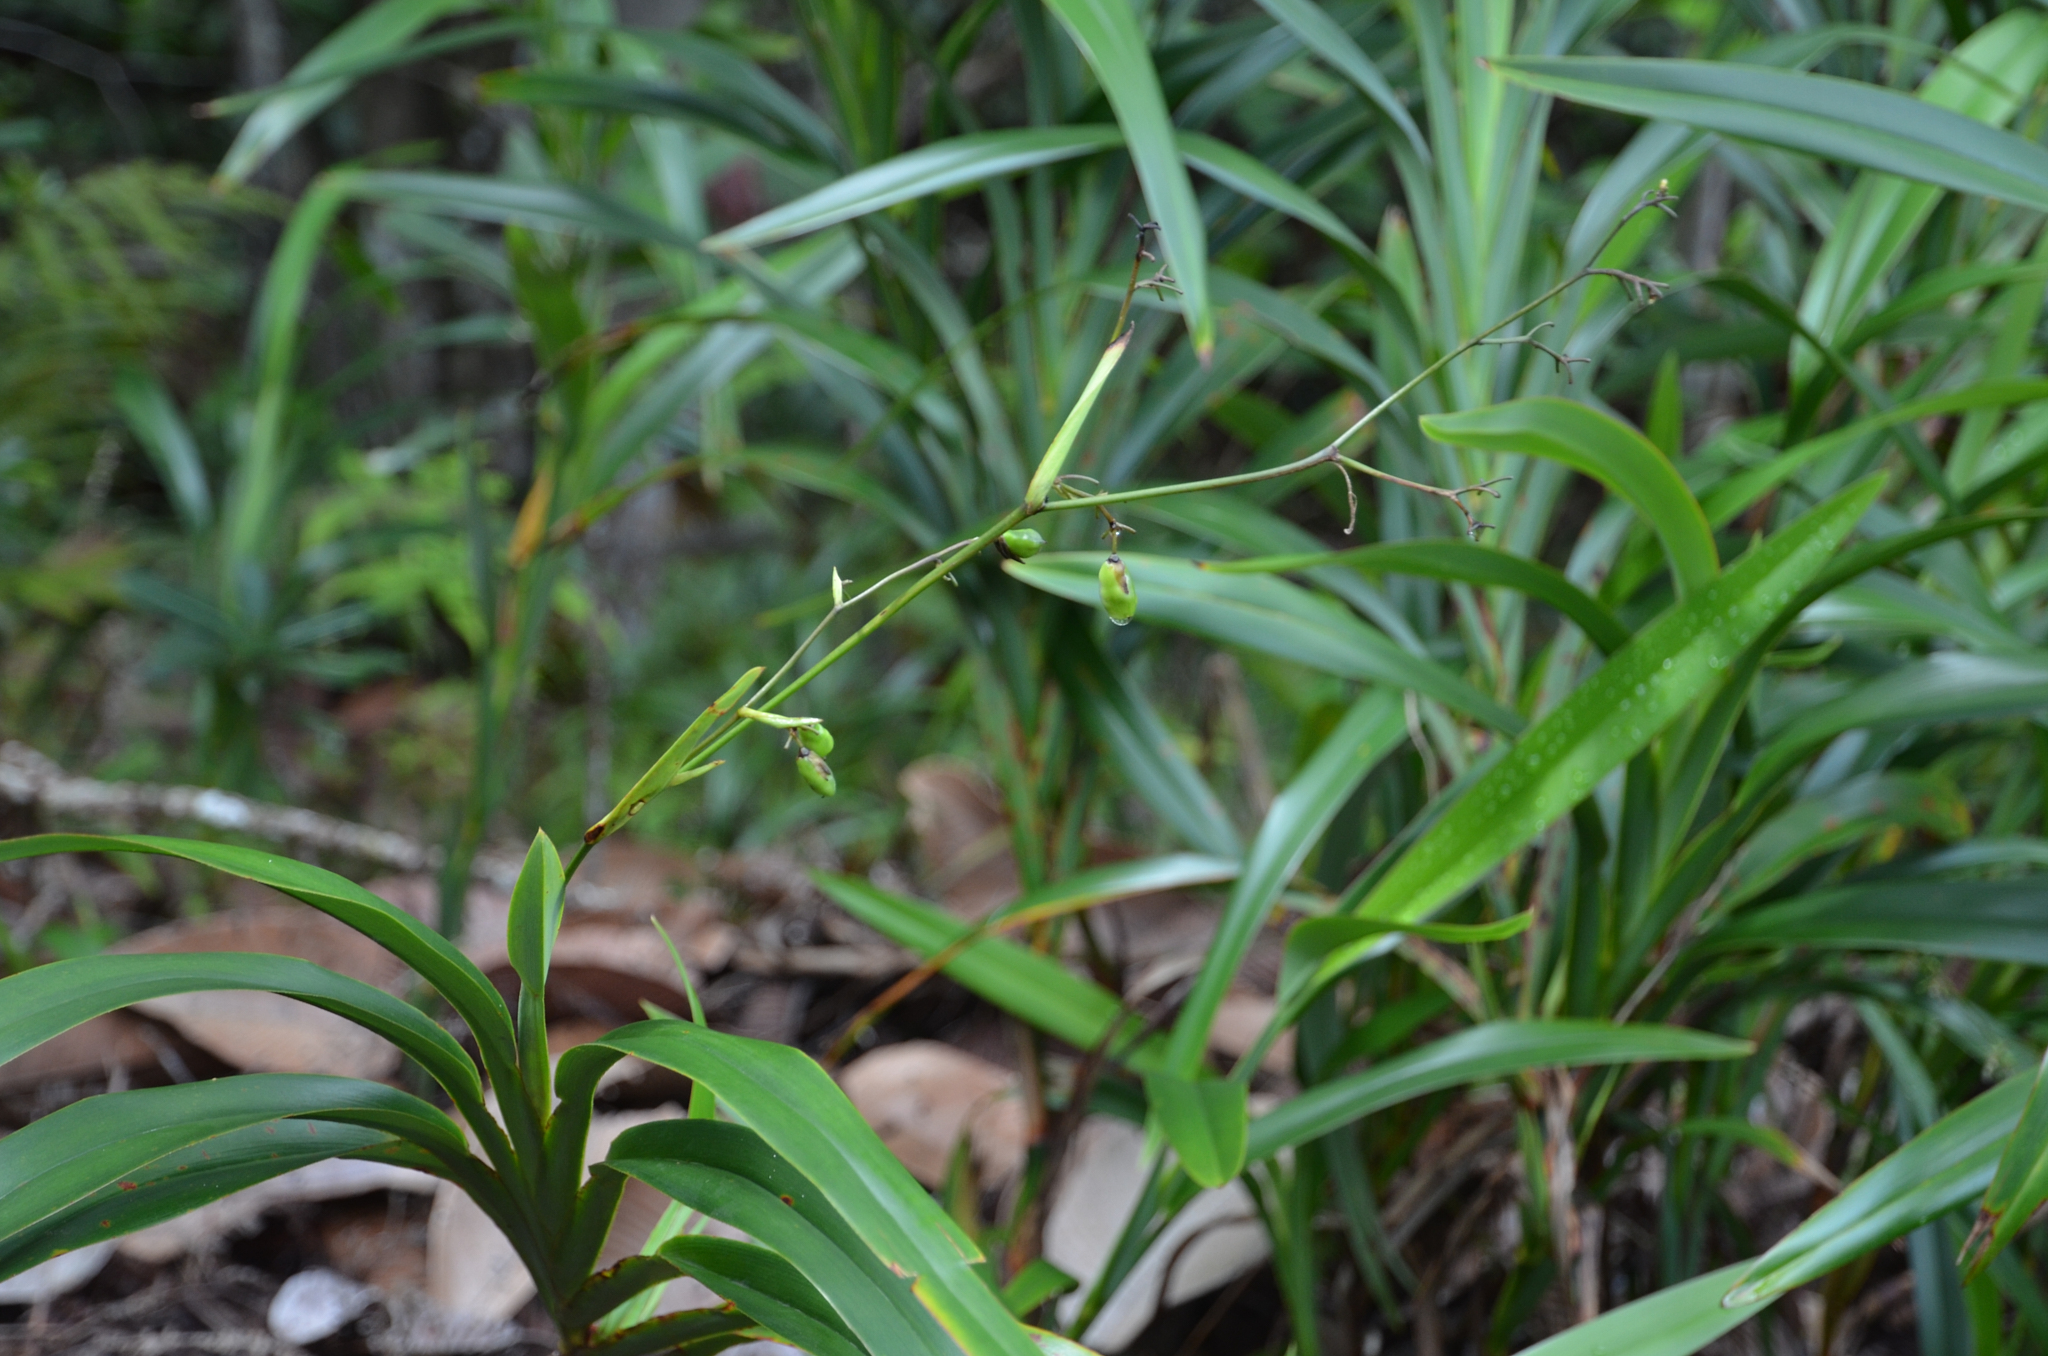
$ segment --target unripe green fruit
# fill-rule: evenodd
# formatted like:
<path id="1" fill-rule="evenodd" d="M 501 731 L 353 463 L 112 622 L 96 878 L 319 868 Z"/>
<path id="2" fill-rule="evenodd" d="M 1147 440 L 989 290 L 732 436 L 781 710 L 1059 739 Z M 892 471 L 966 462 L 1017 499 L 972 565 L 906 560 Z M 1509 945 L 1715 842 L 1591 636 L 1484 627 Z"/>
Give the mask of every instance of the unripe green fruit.
<path id="1" fill-rule="evenodd" d="M 1111 554 L 1099 569 L 1100 592 L 1105 611 L 1114 625 L 1126 625 L 1136 615 L 1137 603 L 1134 585 L 1124 564 L 1118 555 Z"/>
<path id="2" fill-rule="evenodd" d="M 820 796 L 831 797 L 836 793 L 836 779 L 828 764 L 815 753 L 807 750 L 798 756 L 797 765 L 800 776 L 809 787 Z"/>
<path id="3" fill-rule="evenodd" d="M 823 724 L 811 726 L 799 726 L 796 731 L 796 737 L 802 748 L 823 757 L 830 755 L 835 747 L 835 739 Z"/>
<path id="4" fill-rule="evenodd" d="M 1003 533 L 998 540 L 998 551 L 1007 558 L 1020 561 L 1029 559 L 1038 554 L 1046 545 L 1042 535 L 1034 529 L 1020 528 Z"/>

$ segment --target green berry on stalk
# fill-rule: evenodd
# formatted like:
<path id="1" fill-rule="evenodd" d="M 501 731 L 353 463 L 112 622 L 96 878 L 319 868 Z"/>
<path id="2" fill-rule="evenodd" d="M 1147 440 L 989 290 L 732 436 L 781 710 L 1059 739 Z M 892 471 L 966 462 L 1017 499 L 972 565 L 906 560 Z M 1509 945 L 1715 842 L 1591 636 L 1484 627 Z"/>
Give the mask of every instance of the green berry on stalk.
<path id="1" fill-rule="evenodd" d="M 1003 533 L 997 543 L 999 553 L 1008 559 L 1021 561 L 1029 559 L 1038 554 L 1045 547 L 1045 539 L 1037 530 L 1026 528 L 1019 528 Z"/>
<path id="2" fill-rule="evenodd" d="M 797 767 L 800 775 L 806 784 L 821 797 L 832 797 L 836 792 L 836 779 L 828 764 L 814 752 L 806 750 L 798 756 Z"/>
<path id="3" fill-rule="evenodd" d="M 802 748 L 821 757 L 830 756 L 835 746 L 835 740 L 829 730 L 822 724 L 796 727 L 796 737 Z"/>
<path id="4" fill-rule="evenodd" d="M 1113 623 L 1120 626 L 1127 625 L 1136 614 L 1137 604 L 1134 585 L 1124 564 L 1118 555 L 1112 553 L 1099 569 L 1100 592 L 1105 611 Z"/>

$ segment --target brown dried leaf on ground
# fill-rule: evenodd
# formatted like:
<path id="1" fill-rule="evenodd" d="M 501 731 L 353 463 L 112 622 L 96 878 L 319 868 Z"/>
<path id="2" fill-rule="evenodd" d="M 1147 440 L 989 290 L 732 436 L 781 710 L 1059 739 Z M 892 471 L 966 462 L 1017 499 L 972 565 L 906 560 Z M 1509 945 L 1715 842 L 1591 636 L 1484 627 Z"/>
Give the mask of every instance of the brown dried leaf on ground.
<path id="1" fill-rule="evenodd" d="M 242 1071 L 318 1073 L 373 1079 L 389 1078 L 401 1064 L 400 1052 L 388 1042 L 339 1016 L 286 997 L 263 992 L 211 991 L 159 997 L 135 1005 L 136 1010 L 172 1027 L 195 1044 Z M 249 902 L 217 914 L 149 929 L 108 949 L 121 954 L 165 954 L 214 951 L 257 952 L 298 957 L 393 993 L 403 992 L 408 971 L 395 957 L 349 927 L 303 905 L 265 902 Z M 256 886 L 253 893 L 278 898 Z"/>
<path id="2" fill-rule="evenodd" d="M 1201 1193 L 1172 1221 L 1081 1337 L 1084 1344 L 1103 1353 L 1117 1353 L 1136 1339 L 1159 1310 L 1216 1290 L 1262 1263 L 1271 1251 L 1249 1192 L 1240 1180 Z M 1103 1268 L 1144 1183 L 1144 1131 L 1135 1124 L 1097 1114 L 1084 1120 L 1061 1170 L 1044 1231 L 1045 1259 L 1082 1281 L 1079 1289 L 1062 1302 L 1058 1313 L 1067 1322 Z"/>
<path id="3" fill-rule="evenodd" d="M 918 866 L 925 892 L 940 899 L 948 909 L 964 917 L 977 917 L 1016 897 L 1020 883 L 1003 811 L 994 788 L 981 773 L 957 759 L 931 756 L 909 765 L 900 776 L 897 783 L 908 804 L 908 822 L 917 841 Z"/>
<path id="4" fill-rule="evenodd" d="M 100 1015 L 51 1039 L 0 1066 L 0 1094 L 31 1090 L 56 1081 L 116 1081 L 121 1072 L 146 1068 L 156 1062 L 156 1047 L 146 1022 L 120 1012 Z"/>
<path id="5" fill-rule="evenodd" d="M 972 1159 L 981 1186 L 992 1187 L 1006 1182 L 1021 1168 L 1028 1142 L 1028 1113 L 1021 1097 L 1019 1076 L 995 1064 L 938 1041 L 916 1040 L 881 1047 L 849 1063 L 838 1076 L 843 1090 L 884 1142 L 919 1180 L 934 1187 L 944 1181 L 953 1153 L 963 1134 L 969 1138 Z"/>
<path id="6" fill-rule="evenodd" d="M 124 1236 L 116 1242 L 122 1255 L 149 1264 L 164 1264 L 185 1255 L 203 1255 L 228 1238 L 255 1231 L 265 1213 L 292 1204 L 343 1199 L 386 1190 L 425 1195 L 437 1191 L 438 1180 L 423 1173 L 392 1165 L 335 1158 L 310 1164 L 207 1204 L 188 1213 Z"/>

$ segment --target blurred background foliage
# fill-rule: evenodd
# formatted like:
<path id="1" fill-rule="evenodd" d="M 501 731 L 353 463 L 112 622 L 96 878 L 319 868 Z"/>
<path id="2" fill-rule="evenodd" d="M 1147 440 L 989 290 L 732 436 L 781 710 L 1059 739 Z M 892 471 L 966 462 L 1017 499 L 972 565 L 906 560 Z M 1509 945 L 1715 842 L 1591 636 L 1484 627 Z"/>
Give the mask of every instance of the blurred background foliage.
<path id="1" fill-rule="evenodd" d="M 1313 451 L 1461 341 L 1591 266 L 1669 285 L 1654 307 L 1629 276 L 1595 275 L 1527 316 L 1546 346 L 1483 346 L 1419 387 L 1354 455 L 1427 486 L 1500 483 L 1480 546 L 1544 566 L 1587 610 L 1453 558 L 1298 559 L 1355 544 L 1468 541 L 1451 503 L 1387 485 L 1330 473 L 1123 508 L 1133 557 L 1298 557 L 1246 575 L 1139 565 L 1140 625 L 1112 631 L 1084 605 L 1101 522 L 1059 514 L 1046 561 L 1011 573 L 977 560 L 809 687 L 794 708 L 830 719 L 840 796 L 812 798 L 770 739 L 734 743 L 720 772 L 649 807 L 634 833 L 680 850 L 785 847 L 854 881 L 909 850 L 899 775 L 930 754 L 954 754 L 991 780 L 1022 889 L 1122 855 L 1276 842 L 1293 863 L 1229 916 L 1351 908 L 1520 730 L 1559 708 L 1621 639 L 1689 592 L 1667 528 L 1580 467 L 1454 419 L 1509 399 L 1563 395 L 1654 450 L 1705 508 L 1699 537 L 1728 562 L 1873 471 L 1891 473 L 1858 564 L 1761 643 L 1743 685 L 1699 702 L 1483 885 L 1438 899 L 1460 922 L 1537 913 L 1513 947 L 1385 955 L 1301 1017 L 1303 1084 L 1467 1016 L 1659 1017 L 1760 1041 L 1763 1057 L 1528 1095 L 1516 1118 L 1523 1233 L 1470 1340 L 1496 1352 L 1600 1305 L 1685 1280 L 1767 1244 L 1722 1192 L 1734 1149 L 1748 1125 L 1780 1046 L 1799 1047 L 1835 1126 L 1808 1155 L 1844 1180 L 2039 1052 L 2039 943 L 1943 940 L 1943 914 L 2041 865 L 2048 621 L 2048 402 L 2036 350 L 2048 257 L 2040 210 L 1889 178 L 1881 165 L 1548 98 L 1481 62 L 1511 54 L 1710 58 L 1734 72 L 1805 71 L 1888 87 L 2038 140 L 2048 33 L 2033 11 L 1994 3 L 1184 2 L 1140 7 L 1194 216 L 1173 217 L 1132 130 L 1146 80 L 1108 88 L 1038 0 L 539 0 L 527 5 L 15 1 L 0 14 L 0 726 L 82 774 L 217 786 L 403 830 L 446 848 L 443 901 L 456 901 L 479 848 L 537 822 L 565 841 L 601 814 L 735 674 L 789 653 L 831 608 L 834 572 L 861 588 L 1007 509 L 1109 340 L 1144 215 L 1170 288 L 1139 292 L 1133 338 L 1069 466 L 1115 489 L 1275 466 Z M 1427 1283 L 1376 1230 L 1369 1198 L 1414 1151 L 1428 1114 L 1370 1121 L 1359 1178 L 1335 1132 L 1264 1178 L 1261 1202 L 1299 1349 L 1356 1342 L 1363 1313 Z M 1911 1255 L 1926 1351 L 2048 1346 L 2032 1264 L 1963 1285 L 1941 1221 Z M 1712 932 L 1741 907 L 1899 884 L 1922 898 L 1889 932 L 1786 913 Z M 1574 1292 L 1575 1200 L 1613 1210 L 1612 1287 Z M 1326 735 L 1364 730 L 1372 686 L 1405 694 L 1372 761 L 1330 771 Z M 850 884 L 833 897 L 907 943 L 916 904 Z M 1844 1045 L 1842 1008 L 1797 1007 L 1823 993 L 1854 1004 L 1870 1042 Z M 1677 203 L 1609 230 L 1661 183 Z M 1939 536 L 1963 512 L 2004 514 L 1986 530 Z M 1655 1192 L 1627 1166 L 1662 1145 Z M 1010 1006 L 1055 1035 L 1062 1015 Z"/>

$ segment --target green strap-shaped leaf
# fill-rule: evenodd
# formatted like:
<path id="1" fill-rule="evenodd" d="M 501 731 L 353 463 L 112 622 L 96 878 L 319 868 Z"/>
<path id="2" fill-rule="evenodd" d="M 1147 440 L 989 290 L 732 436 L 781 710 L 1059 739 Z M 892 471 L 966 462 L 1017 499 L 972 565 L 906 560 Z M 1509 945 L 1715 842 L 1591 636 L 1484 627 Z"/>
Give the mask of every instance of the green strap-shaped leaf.
<path id="1" fill-rule="evenodd" d="M 1342 73 L 1401 131 L 1420 162 L 1427 166 L 1433 159 L 1429 144 L 1398 95 L 1378 68 L 1338 22 L 1313 0 L 1259 0 L 1261 7 L 1299 40 L 1303 47 Z"/>
<path id="2" fill-rule="evenodd" d="M 1214 1019 L 1242 962 L 1274 904 L 1351 794 L 1379 762 L 1408 739 L 1402 695 L 1396 690 L 1376 687 L 1358 698 L 1272 804 L 1251 847 L 1192 987 L 1176 1020 L 1168 1048 L 1169 1068 L 1182 1079 L 1192 1079 L 1204 1060 Z"/>
<path id="3" fill-rule="evenodd" d="M 640 1023 L 609 1034 L 598 1044 L 705 1082 L 735 1119 L 753 1129 L 801 1174 L 810 1179 L 885 1264 L 911 1277 L 916 1295 L 967 1353 L 1030 1356 L 1031 1348 L 1020 1327 L 972 1267 L 983 1259 L 974 1244 L 879 1140 L 830 1077 L 811 1058 L 790 1047 L 727 1035 L 678 1020 Z"/>
<path id="4" fill-rule="evenodd" d="M 390 1040 L 443 1087 L 473 1123 L 483 1110 L 482 1087 L 475 1064 L 448 1032 L 413 1006 L 381 990 L 298 958 L 252 953 L 175 953 L 155 955 L 105 955 L 76 958 L 35 967 L 0 981 L 0 1064 L 94 1017 L 168 994 L 225 990 L 259 990 L 282 994 L 333 1012 Z"/>
<path id="5" fill-rule="evenodd" d="M 1738 1263 L 1661 1290 L 1557 1334 L 1522 1351 L 1518 1356 L 1688 1356 L 1763 1310 L 1767 1301 L 1724 1306 L 1723 1295 L 1748 1263 Z"/>
<path id="6" fill-rule="evenodd" d="M 1941 881 L 1852 885 L 1802 895 L 1781 903 L 1744 910 L 1703 938 L 1701 945 L 1716 950 L 1762 946 L 1818 946 L 1843 950 L 1902 951 L 2048 965 L 2048 878 L 2028 877 L 2010 880 L 1945 882 Z"/>
<path id="7" fill-rule="evenodd" d="M 1347 566 L 1367 574 L 1405 574 L 1482 586 L 1514 589 L 1551 606 L 1578 625 L 1603 652 L 1611 654 L 1628 640 L 1630 633 L 1605 606 L 1550 566 L 1477 543 L 1448 540 L 1417 540 L 1374 544 L 1344 550 L 1269 556 L 1235 561 L 1201 563 L 1204 570 L 1219 573 L 1296 573 L 1333 565 Z"/>
<path id="8" fill-rule="evenodd" d="M 1525 734 L 1506 758 L 1467 792 L 1381 879 L 1356 911 L 1369 917 L 1418 920 L 1454 898 L 1592 792 L 1597 781 L 1641 751 L 1693 702 L 1720 687 L 1729 666 L 1826 563 L 1879 493 L 1881 481 L 1875 477 L 1841 492 L 1760 544 L 1717 579 L 1643 629 L 1545 719 Z"/>
<path id="9" fill-rule="evenodd" d="M 683 1236 L 663 1245 L 659 1254 L 683 1273 L 696 1279 L 777 1336 L 816 1356 L 866 1356 L 867 1351 L 824 1297 L 792 1264 L 770 1249 L 735 1240 L 700 1236 Z"/>
<path id="10" fill-rule="evenodd" d="M 1245 1165 L 1248 1122 L 1246 1083 L 1235 1079 L 1192 1079 L 1158 1073 L 1144 1079 L 1148 1104 L 1179 1158 L 1182 1169 L 1201 1187 L 1218 1187 L 1236 1177 Z"/>
<path id="11" fill-rule="evenodd" d="M 1207 279 L 1207 241 L 1203 219 L 1177 145 L 1172 121 L 1134 8 L 1125 0 L 1049 0 L 1048 7 L 1061 21 L 1096 75 L 1120 126 L 1164 249 L 1165 259 L 1180 290 L 1181 302 L 1196 352 L 1205 358 L 1215 347 L 1215 331 Z"/>
<path id="12" fill-rule="evenodd" d="M 1247 1153 L 1256 1162 L 1379 1110 L 1434 1091 L 1492 1081 L 1535 1068 L 1739 1058 L 1754 1052 L 1749 1042 L 1678 1027 L 1559 1019 L 1492 1022 L 1468 1029 L 1362 1071 L 1317 1085 L 1251 1122 Z"/>
<path id="13" fill-rule="evenodd" d="M 2036 1210 L 2048 1199 L 2048 1096 L 2043 1095 L 2044 1084 L 2048 1084 L 2048 1059 L 2035 1075 L 2018 1124 L 2003 1148 L 1997 1168 L 1981 1206 L 1979 1216 L 1959 1259 L 1966 1281 L 1976 1279 L 2029 1223 Z"/>
<path id="14" fill-rule="evenodd" d="M 1167 625 L 1216 641 L 1291 660 L 1331 674 L 1413 690 L 1502 731 L 1519 732 L 1524 722 L 1515 712 L 1442 666 L 1407 652 L 1338 603 L 1280 579 L 1257 575 L 1229 575 L 1205 569 L 1195 562 L 1162 556 L 1125 552 L 1122 557 L 1137 589 L 1140 619 Z M 1014 577 L 1048 593 L 1089 604 L 1098 598 L 1099 553 L 1046 553 L 1027 562 L 1008 562 L 1004 568 Z"/>
<path id="15" fill-rule="evenodd" d="M 1861 776 L 1823 793 L 1788 806 L 1747 838 L 1732 864 L 1732 871 L 1720 894 L 1720 908 L 1734 909 L 1768 889 L 1801 862 L 1896 826 L 1922 830 L 1950 841 L 1968 836 L 1972 828 L 1968 806 L 1950 782 L 1933 775 L 1898 773 Z"/>
<path id="16" fill-rule="evenodd" d="M 914 1294 L 911 1277 L 893 1272 L 864 1241 L 821 1189 L 751 1128 L 726 1122 L 671 1120 L 629 1129 L 616 1140 L 607 1158 L 607 1167 L 642 1181 L 707 1216 L 734 1226 L 789 1261 L 831 1304 L 844 1323 L 870 1351 L 915 1356 L 956 1356 L 959 1349 Z"/>
<path id="17" fill-rule="evenodd" d="M 1487 924 L 1458 924 L 1403 922 L 1348 916 L 1309 918 L 1295 925 L 1286 935 L 1273 1027 L 1274 1035 L 1296 1021 L 1310 1000 L 1362 961 L 1381 952 L 1392 935 L 1406 935 L 1445 943 L 1470 945 L 1511 938 L 1528 930 L 1535 916 L 1531 910 Z"/>
<path id="18" fill-rule="evenodd" d="M 1800 713 L 1774 734 L 1751 766 L 1742 786 L 1745 799 L 1770 786 L 1810 751 L 1847 730 L 1876 726 L 1990 718 L 2048 709 L 2048 656 L 1995 656 L 1945 652 L 1910 662 L 1842 696 Z"/>
<path id="19" fill-rule="evenodd" d="M 1049 656 L 1054 674 L 1091 738 L 1106 750 L 1117 769 L 1144 801 L 1187 844 L 1203 852 L 1236 857 L 1242 850 L 1237 832 L 1208 784 L 1190 762 L 1148 700 L 1107 658 L 1092 632 L 1069 630 Z M 1099 591 L 1084 601 L 1099 607 Z"/>
<path id="20" fill-rule="evenodd" d="M 1839 78 L 1712 61 L 1595 57 L 1493 59 L 1491 66 L 1512 81 L 1576 102 L 1642 117 L 1677 122 L 2048 212 L 2048 150 L 2020 136 L 1879 86 Z"/>
<path id="21" fill-rule="evenodd" d="M 522 986 L 535 994 L 544 993 L 554 944 L 562 922 L 565 884 L 561 860 L 553 844 L 544 832 L 537 831 L 513 888 L 508 908 L 507 951 L 509 961 Z"/>
<path id="22" fill-rule="evenodd" d="M 1128 332 L 1114 338 L 1104 351 L 1079 396 L 1049 444 L 1033 474 L 1025 493 L 1025 512 L 1034 512 L 1043 507 L 1096 403 L 1105 384 L 1126 350 L 1130 337 Z"/>
<path id="23" fill-rule="evenodd" d="M 330 1121 L 285 1118 L 236 1128 L 184 1145 L 125 1172 L 120 1180 L 87 1194 L 0 1245 L 0 1274 L 9 1274 L 77 1248 L 162 1223 L 235 1192 L 312 1163 L 343 1156 L 374 1159 L 433 1173 L 441 1167 L 429 1153 L 378 1130 Z"/>
<path id="24" fill-rule="evenodd" d="M 798 157 L 817 154 L 818 148 L 792 135 L 786 124 L 729 90 L 699 91 L 664 82 L 585 71 L 515 69 L 488 73 L 478 79 L 478 90 L 490 101 L 578 108 L 621 115 L 687 119 L 712 126 L 777 153 L 797 152 Z"/>
<path id="25" fill-rule="evenodd" d="M 704 239 L 703 248 L 716 252 L 751 249 L 837 224 L 900 204 L 1067 160 L 1111 150 L 1123 143 L 1116 127 L 1083 125 L 972 133 L 936 142 L 853 172 L 820 189 Z"/>
<path id="26" fill-rule="evenodd" d="M 1669 460 L 1639 432 L 1588 405 L 1552 397 L 1538 397 L 1508 402 L 1458 414 L 1425 416 L 1421 422 L 1426 436 L 1441 442 L 1499 452 L 1525 453 L 1557 461 L 1596 479 L 1631 504 L 1662 541 L 1680 598 L 1696 593 L 1718 574 L 1719 563 L 1711 529 L 1702 510 Z"/>
<path id="27" fill-rule="evenodd" d="M 977 994 L 1042 1031 L 1080 1049 L 1094 1049 L 1115 1034 L 1108 1047 L 1112 1057 L 1140 1072 L 1163 1069 L 1163 1042 L 1153 1038 L 1133 1048 L 1129 1045 L 1141 1026 L 1112 993 L 1072 973 L 1056 959 L 998 936 L 975 941 L 943 966 L 943 973 Z M 929 958 L 949 949 L 959 941 L 964 930 L 958 919 L 932 906 L 889 893 L 862 878 L 814 873 L 819 889 L 848 912 L 897 943 Z"/>
<path id="28" fill-rule="evenodd" d="M 133 852 L 177 858 L 259 883 L 306 903 L 369 937 L 399 958 L 446 999 L 474 1032 L 496 1077 L 516 1063 L 510 1014 L 497 989 L 453 944 L 405 912 L 337 874 L 264 851 L 231 845 L 142 835 L 48 834 L 0 842 L 0 862 L 63 852 Z"/>
<path id="29" fill-rule="evenodd" d="M 2022 1077 L 2007 1080 L 1929 1127 L 1862 1176 L 1753 1263 L 1727 1295 L 1726 1303 L 1745 1304 L 1771 1300 L 1963 1204 L 1989 1186 L 2005 1142 L 2019 1121 L 2033 1080 Z"/>
<path id="30" fill-rule="evenodd" d="M 358 70 L 381 53 L 401 48 L 414 33 L 447 16 L 486 8 L 476 0 L 377 0 L 321 41 L 291 71 L 291 88 L 265 98 L 244 124 L 218 170 L 220 180 L 239 183 L 250 176 L 295 133 L 345 93 L 351 80 L 345 76 L 322 80 L 330 72 Z"/>
<path id="31" fill-rule="evenodd" d="M 354 1152 L 396 1136 L 420 1147 L 428 1156 L 415 1163 L 475 1186 L 490 1182 L 468 1151 L 460 1128 L 444 1114 L 410 1094 L 363 1080 L 310 1075 L 264 1074 L 99 1095 L 65 1107 L 0 1140 L 0 1249 L 6 1250 L 0 1274 L 12 1274 L 47 1258 L 28 1244 L 44 1231 L 62 1228 L 82 1201 L 123 1194 L 123 1182 L 141 1182 L 152 1165 L 198 1146 L 203 1160 L 206 1143 L 220 1136 L 288 1118 L 341 1122 L 373 1133 L 339 1140 L 333 1152 Z M 103 1237 L 153 1221 L 108 1213 Z M 216 1195 L 236 1188 L 225 1184 Z"/>
<path id="32" fill-rule="evenodd" d="M 198 447 L 170 392 L 148 369 L 133 365 L 117 372 L 112 393 L 116 408 L 150 458 L 188 534 L 205 530 L 212 517 L 212 495 Z"/>

